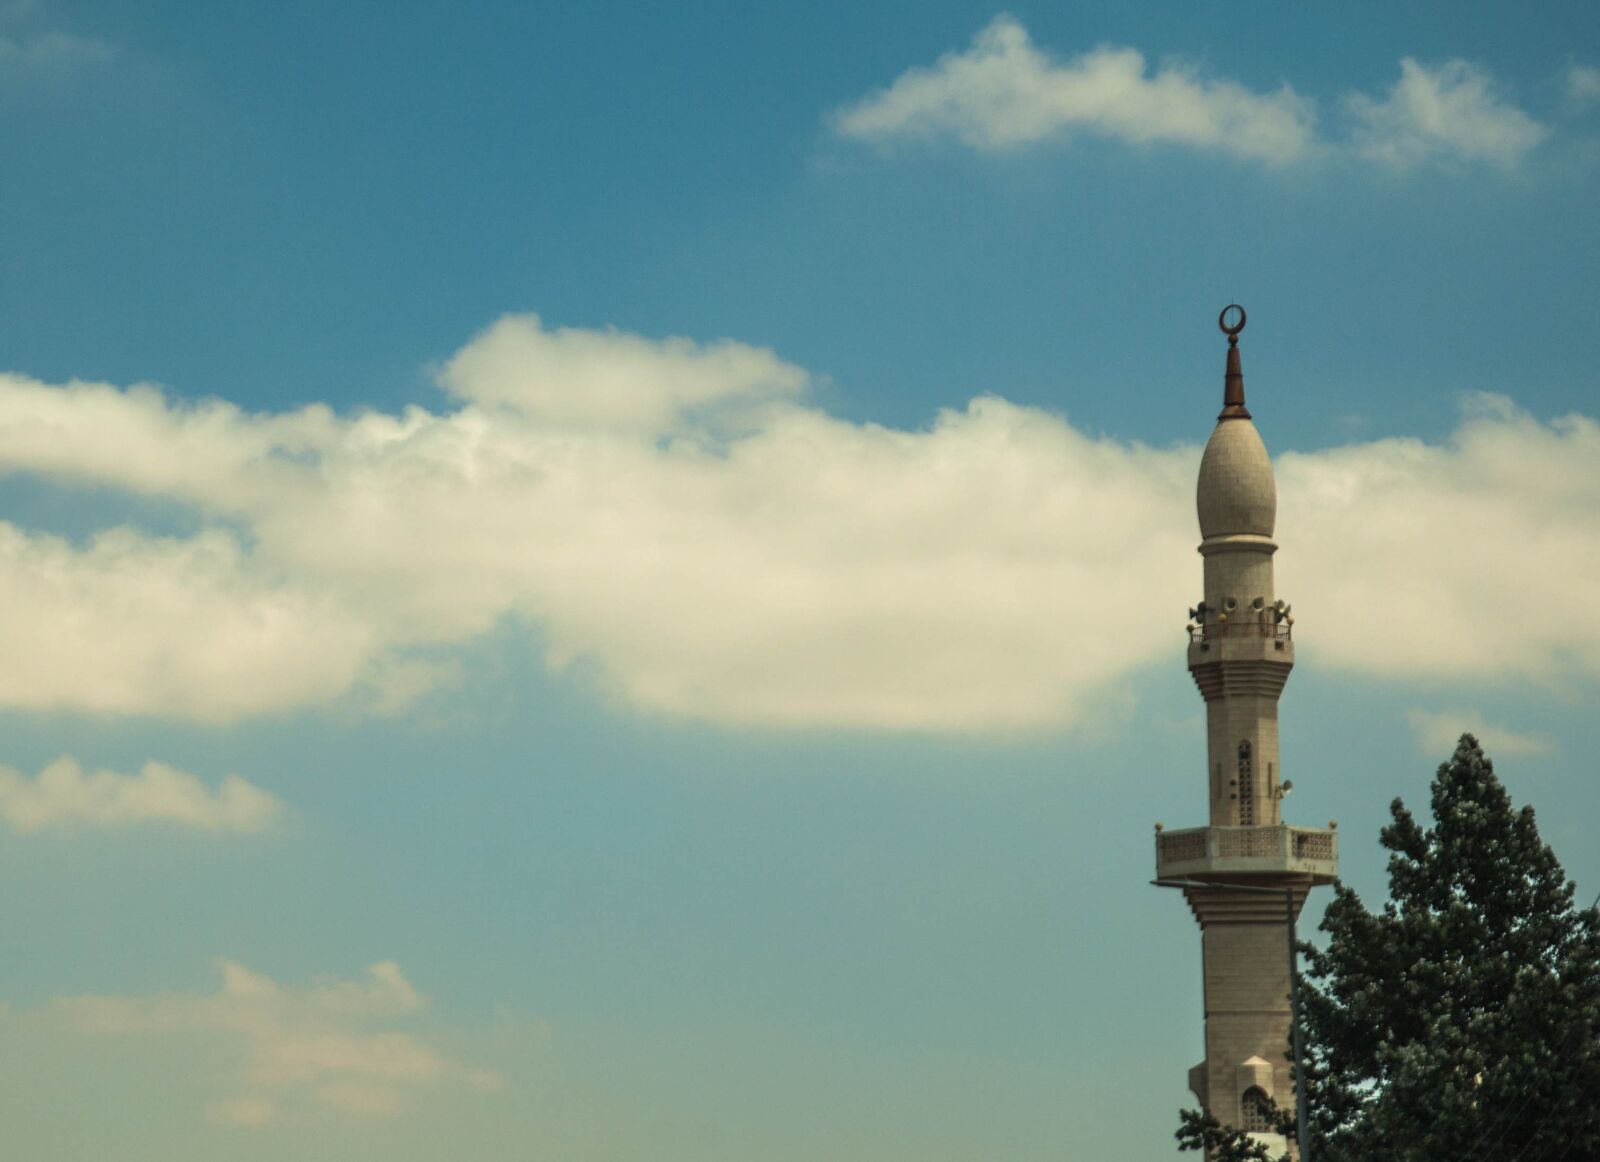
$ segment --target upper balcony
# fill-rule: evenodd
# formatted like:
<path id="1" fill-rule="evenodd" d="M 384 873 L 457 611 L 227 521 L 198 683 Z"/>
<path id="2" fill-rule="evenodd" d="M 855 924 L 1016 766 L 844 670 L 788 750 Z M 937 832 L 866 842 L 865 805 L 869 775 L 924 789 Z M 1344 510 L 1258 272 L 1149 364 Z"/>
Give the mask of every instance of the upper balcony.
<path id="1" fill-rule="evenodd" d="M 1290 667 L 1295 662 L 1291 623 L 1287 620 L 1277 621 L 1250 617 L 1190 625 L 1187 661 L 1191 670 L 1198 671 L 1215 663 L 1276 663 Z M 1209 699 L 1221 689 L 1208 693 L 1202 684 L 1202 691 Z"/>
<path id="2" fill-rule="evenodd" d="M 1288 621 L 1277 621 L 1242 617 L 1237 620 L 1211 622 L 1206 624 L 1190 624 L 1188 629 L 1191 645 L 1223 639 L 1255 639 L 1286 643 L 1292 641 L 1292 624 Z"/>
<path id="3" fill-rule="evenodd" d="M 1308 878 L 1317 883 L 1330 882 L 1338 877 L 1337 831 L 1332 829 L 1294 827 L 1282 824 L 1271 826 L 1206 827 L 1156 831 L 1157 879 L 1206 878 L 1219 875 L 1234 876 L 1282 875 Z"/>

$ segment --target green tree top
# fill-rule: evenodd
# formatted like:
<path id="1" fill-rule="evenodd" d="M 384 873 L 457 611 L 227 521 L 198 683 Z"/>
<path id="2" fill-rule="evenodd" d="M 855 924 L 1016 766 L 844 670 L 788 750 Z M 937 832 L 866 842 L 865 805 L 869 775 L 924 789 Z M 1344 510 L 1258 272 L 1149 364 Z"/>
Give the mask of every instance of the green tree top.
<path id="1" fill-rule="evenodd" d="M 1320 926 L 1328 938 L 1325 949 L 1301 945 L 1308 969 L 1301 997 L 1307 1056 L 1306 1085 L 1314 1162 L 1537 1159 L 1600 1159 L 1600 912 L 1574 906 L 1574 892 L 1552 850 L 1540 840 L 1532 806 L 1515 809 L 1475 738 L 1466 734 L 1431 786 L 1432 828 L 1424 829 L 1398 798 L 1379 840 L 1389 851 L 1389 899 L 1377 914 L 1368 911 L 1355 892 L 1339 883 Z M 1182 1148 L 1210 1147 L 1221 1162 L 1266 1158 L 1248 1139 L 1186 1110 Z M 1282 1123 L 1292 1137 L 1292 1109 Z"/>

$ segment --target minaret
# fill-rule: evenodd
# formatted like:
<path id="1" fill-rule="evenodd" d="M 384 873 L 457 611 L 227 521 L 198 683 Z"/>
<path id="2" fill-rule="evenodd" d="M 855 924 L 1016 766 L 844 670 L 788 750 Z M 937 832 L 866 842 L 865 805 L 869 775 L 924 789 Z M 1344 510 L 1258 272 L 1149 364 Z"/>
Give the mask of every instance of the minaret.
<path id="1" fill-rule="evenodd" d="M 1337 878 L 1335 830 L 1289 827 L 1281 822 L 1281 801 L 1292 785 L 1281 777 L 1277 702 L 1294 663 L 1291 608 L 1276 594 L 1273 575 L 1276 493 L 1270 459 L 1245 402 L 1238 337 L 1245 324 L 1245 310 L 1235 305 L 1224 309 L 1218 322 L 1228 341 L 1223 408 L 1203 454 L 1196 491 L 1205 582 L 1203 599 L 1190 612 L 1188 666 L 1206 703 L 1209 827 L 1156 831 L 1157 879 L 1190 881 L 1183 891 L 1202 930 L 1206 1058 L 1190 1071 L 1188 1082 L 1203 1106 L 1223 1122 L 1259 1133 L 1280 1151 L 1288 1144 L 1270 1133 L 1259 1109 L 1263 1097 L 1292 1110 L 1294 1090 L 1287 1048 L 1290 1038 L 1289 891 L 1296 915 L 1311 887 Z M 1244 884 L 1275 891 L 1239 891 Z"/>

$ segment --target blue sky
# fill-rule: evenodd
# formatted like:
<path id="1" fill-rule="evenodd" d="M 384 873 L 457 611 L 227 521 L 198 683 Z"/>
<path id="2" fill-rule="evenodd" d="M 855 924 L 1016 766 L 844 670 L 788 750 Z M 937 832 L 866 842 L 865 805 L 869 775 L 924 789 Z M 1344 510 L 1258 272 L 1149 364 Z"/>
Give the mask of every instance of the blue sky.
<path id="1" fill-rule="evenodd" d="M 1280 482 L 1278 586 L 1296 608 L 1299 663 L 1282 705 L 1292 821 L 1339 820 L 1345 878 L 1371 897 L 1383 886 L 1376 832 L 1396 794 L 1418 807 L 1456 732 L 1474 728 L 1588 899 L 1600 890 L 1593 702 L 1600 680 L 1599 565 L 1600 31 L 1584 6 L 1358 5 L 1309 14 L 1277 6 L 845 5 L 0 5 L 0 713 L 0 859 L 11 953 L 0 959 L 0 1106 L 21 1156 L 43 1159 L 423 1159 L 513 1155 L 644 1159 L 1163 1158 L 1201 1040 L 1197 934 L 1181 902 L 1150 889 L 1152 824 L 1203 821 L 1203 708 L 1183 668 L 1183 610 L 1200 595 L 1192 480 L 1221 392 L 1220 306 L 1246 304 L 1245 382 Z"/>

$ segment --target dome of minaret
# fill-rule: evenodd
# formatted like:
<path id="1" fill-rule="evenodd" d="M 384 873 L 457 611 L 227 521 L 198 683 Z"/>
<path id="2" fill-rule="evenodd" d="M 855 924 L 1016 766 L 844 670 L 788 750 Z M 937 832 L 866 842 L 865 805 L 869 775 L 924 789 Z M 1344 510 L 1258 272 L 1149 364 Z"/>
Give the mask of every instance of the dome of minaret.
<path id="1" fill-rule="evenodd" d="M 1218 324 L 1229 339 L 1223 411 L 1203 454 L 1197 485 L 1197 506 L 1202 538 L 1244 534 L 1266 537 L 1273 535 L 1276 510 L 1276 492 L 1270 457 L 1245 405 L 1241 362 L 1237 342 L 1245 322 L 1244 309 L 1232 305 L 1224 310 Z M 1229 322 L 1233 311 L 1237 322 Z"/>
<path id="2" fill-rule="evenodd" d="M 1275 483 L 1267 450 L 1251 419 L 1240 417 L 1220 419 L 1205 448 L 1198 477 L 1197 505 L 1201 534 L 1204 538 L 1237 534 L 1247 534 L 1270 537 L 1274 529 L 1276 506 Z"/>

